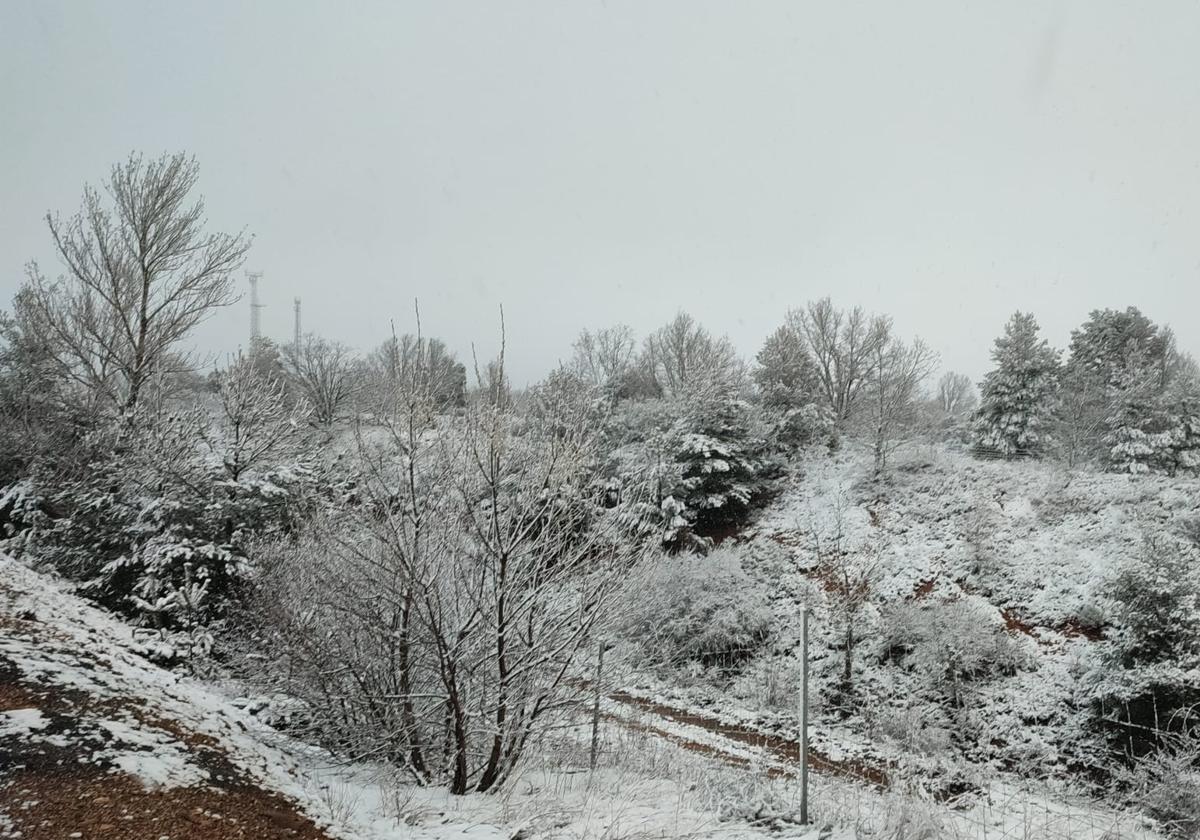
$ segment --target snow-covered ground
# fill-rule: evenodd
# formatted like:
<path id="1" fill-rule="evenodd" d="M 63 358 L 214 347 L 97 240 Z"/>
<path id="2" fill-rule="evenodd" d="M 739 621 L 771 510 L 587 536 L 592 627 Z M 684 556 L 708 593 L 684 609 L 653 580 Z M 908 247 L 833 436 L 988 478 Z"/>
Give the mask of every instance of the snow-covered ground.
<path id="1" fill-rule="evenodd" d="M 901 455 L 886 482 L 872 483 L 870 453 L 850 447 L 831 457 L 822 451 L 800 467 L 789 487 L 750 529 L 722 547 L 735 552 L 770 597 L 776 621 L 772 644 L 734 677 L 649 672 L 635 667 L 616 678 L 638 697 L 712 719 L 709 728 L 734 727 L 793 741 L 798 735 L 798 668 L 799 603 L 812 604 L 813 746 L 819 757 L 847 769 L 839 775 L 870 780 L 886 774 L 891 788 L 924 790 L 927 796 L 955 803 L 940 816 L 961 830 L 998 823 L 987 836 L 1141 836 L 1146 827 L 1131 813 L 1109 809 L 1093 801 L 1067 766 L 1078 767 L 1099 751 L 1094 734 L 1085 732 L 1091 711 L 1086 697 L 1104 617 L 1097 587 L 1126 558 L 1139 551 L 1146 536 L 1171 528 L 1200 510 L 1200 482 L 1192 479 L 1073 472 L 1037 463 L 984 462 L 941 447 L 920 447 Z M 964 685 L 963 709 L 952 715 L 931 700 L 930 680 L 887 660 L 882 640 L 890 609 L 932 603 L 960 606 L 1003 639 L 1016 666 Z M 857 616 L 854 677 L 860 713 L 846 718 L 826 703 L 841 679 L 844 638 L 815 549 L 818 538 L 827 549 L 836 537 L 845 556 L 871 569 L 870 597 Z M 1040 827 L 1030 835 L 1030 813 L 1041 810 Z"/>
<path id="2" fill-rule="evenodd" d="M 769 589 L 778 625 L 771 649 L 727 685 L 700 677 L 685 685 L 614 663 L 605 683 L 623 690 L 603 699 L 599 768 L 589 772 L 587 714 L 544 736 L 521 771 L 499 794 L 452 797 L 442 790 L 417 788 L 381 768 L 340 765 L 326 752 L 288 739 L 250 714 L 237 686 L 205 684 L 150 665 L 128 627 L 73 596 L 64 585 L 0 557 L 0 837 L 104 836 L 422 838 L 802 837 L 807 840 L 865 838 L 1158 838 L 1138 816 L 1089 800 L 1062 778 L 1010 772 L 1021 764 L 1053 766 L 1063 738 L 1082 712 L 1072 703 L 1092 639 L 1077 629 L 1077 619 L 1091 607 L 1097 577 L 1139 545 L 1145 528 L 1197 510 L 1198 483 L 1059 472 L 1038 465 L 981 463 L 940 449 L 908 454 L 882 489 L 865 482 L 867 459 L 859 452 L 817 458 L 736 545 L 748 571 Z M 938 730 L 945 721 L 922 721 L 914 678 L 874 656 L 869 634 L 889 604 L 923 598 L 978 600 L 1027 657 L 1028 666 L 971 689 L 972 715 L 999 744 L 994 760 L 972 766 Z M 840 520 L 846 550 L 880 557 L 854 674 L 878 719 L 844 721 L 821 704 L 840 667 L 836 630 L 814 616 L 813 826 L 799 826 L 794 680 L 797 600 L 822 597 L 811 568 L 812 535 L 832 533 Z M 935 783 L 952 777 L 963 784 L 956 799 Z"/>
<path id="3" fill-rule="evenodd" d="M 722 767 L 653 734 L 613 722 L 607 725 L 599 770 L 589 773 L 586 726 L 556 731 L 521 774 L 499 795 L 450 796 L 442 790 L 414 788 L 379 768 L 338 765 L 327 752 L 290 740 L 265 726 L 221 690 L 156 667 L 140 656 L 129 628 L 70 594 L 65 587 L 6 558 L 0 558 L 0 837 L 31 839 L 78 837 L 339 837 L 354 840 L 544 837 L 765 837 L 767 832 L 719 810 Z M 795 836 L 816 837 L 815 829 L 795 829 Z"/>

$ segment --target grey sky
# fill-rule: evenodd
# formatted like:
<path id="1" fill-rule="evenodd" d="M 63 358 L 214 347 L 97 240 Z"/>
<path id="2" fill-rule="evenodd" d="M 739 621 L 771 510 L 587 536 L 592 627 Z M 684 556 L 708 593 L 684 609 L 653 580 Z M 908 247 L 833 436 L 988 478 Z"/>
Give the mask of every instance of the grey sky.
<path id="1" fill-rule="evenodd" d="M 298 3 L 5 2 L 0 7 L 0 295 L 9 300 L 30 257 L 57 274 L 41 214 L 75 210 L 84 181 L 96 182 L 129 151 L 189 150 L 198 157 L 212 226 L 255 233 L 249 268 L 263 271 L 264 332 L 288 338 L 293 295 L 303 297 L 306 326 L 364 348 L 411 324 L 411 300 L 420 296 L 425 332 L 442 336 L 465 358 L 474 339 L 483 358 L 497 349 L 499 303 L 507 310 L 511 371 L 518 384 L 537 379 L 566 355 L 579 328 L 626 321 L 642 335 L 684 307 L 751 356 L 788 307 L 822 295 L 891 314 L 902 332 L 924 336 L 949 366 L 980 377 L 993 339 L 1014 308 L 1030 309 L 1059 346 L 1091 308 L 1135 306 L 1176 327 L 1186 350 L 1200 352 L 1200 9 L 1195 3 L 798 3 L 794 2 Z M 196 338 L 200 346 L 225 353 L 245 341 L 249 317 L 244 302 L 215 316 Z"/>

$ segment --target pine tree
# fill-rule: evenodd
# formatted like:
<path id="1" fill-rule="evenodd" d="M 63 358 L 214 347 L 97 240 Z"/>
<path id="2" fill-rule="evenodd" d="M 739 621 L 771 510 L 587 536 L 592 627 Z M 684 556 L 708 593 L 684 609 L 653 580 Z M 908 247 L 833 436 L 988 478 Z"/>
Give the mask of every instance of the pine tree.
<path id="1" fill-rule="evenodd" d="M 818 387 L 816 369 L 805 347 L 803 336 L 789 324 L 782 325 L 766 339 L 756 358 L 757 365 L 751 375 L 760 390 L 764 406 L 786 410 L 797 408 L 812 403 Z"/>
<path id="2" fill-rule="evenodd" d="M 1044 430 L 1052 410 L 1059 368 L 1059 352 L 1049 346 L 1048 341 L 1039 338 L 1039 328 L 1032 314 L 1016 312 L 1006 325 L 1004 335 L 996 340 L 992 356 L 996 367 L 986 375 L 981 390 L 981 406 L 976 415 L 976 441 L 978 447 L 1008 455 L 1021 452 L 1042 452 L 1048 443 L 1048 436 Z"/>
<path id="3" fill-rule="evenodd" d="M 743 524 L 753 508 L 767 495 L 772 464 L 765 458 L 765 444 L 752 428 L 751 407 L 741 400 L 716 399 L 698 403 L 678 424 L 679 446 L 676 456 L 682 471 L 681 494 L 698 533 L 706 536 Z"/>
<path id="4" fill-rule="evenodd" d="M 1070 347 L 1070 357 L 1065 367 L 1067 372 L 1078 373 L 1086 372 L 1099 377 L 1106 386 L 1123 390 L 1142 380 L 1163 380 L 1170 342 L 1166 331 L 1161 329 L 1134 306 L 1122 311 L 1108 309 L 1091 311 L 1088 319 L 1079 329 L 1072 332 Z"/>
<path id="5" fill-rule="evenodd" d="M 1072 333 L 1069 356 L 1060 383 L 1062 394 L 1058 424 L 1071 461 L 1081 456 L 1096 458 L 1118 471 L 1145 472 L 1153 468 L 1173 424 L 1163 392 L 1168 380 L 1171 339 L 1169 330 L 1161 329 L 1133 306 L 1122 311 L 1109 309 L 1092 311 L 1087 321 Z"/>
<path id="6" fill-rule="evenodd" d="M 1200 470 L 1200 407 L 1194 399 L 1184 398 L 1175 401 L 1160 397 L 1148 402 L 1131 399 L 1124 400 L 1110 419 L 1112 429 L 1105 439 L 1109 447 L 1107 455 L 1110 470 L 1135 474 L 1157 472 L 1172 475 Z"/>

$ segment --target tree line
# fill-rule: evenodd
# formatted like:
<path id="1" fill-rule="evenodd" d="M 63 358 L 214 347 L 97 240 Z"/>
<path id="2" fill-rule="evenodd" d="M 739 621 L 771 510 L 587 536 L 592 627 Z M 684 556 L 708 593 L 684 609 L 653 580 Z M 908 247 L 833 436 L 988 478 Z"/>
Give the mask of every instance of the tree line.
<path id="1" fill-rule="evenodd" d="M 283 347 L 261 340 L 210 371 L 185 346 L 199 322 L 234 299 L 234 278 L 252 244 L 249 235 L 207 232 L 195 160 L 173 154 L 152 160 L 134 156 L 114 167 L 103 189 L 87 188 L 76 216 L 46 218 L 64 272 L 53 281 L 34 263 L 0 326 L 0 519 L 5 549 L 76 580 L 87 594 L 155 635 L 146 652 L 167 664 L 234 666 L 243 654 L 253 675 L 306 704 L 306 733 L 347 755 L 391 761 L 422 783 L 446 785 L 455 792 L 495 789 L 516 767 L 531 739 L 569 703 L 580 653 L 616 620 L 612 609 L 633 567 L 649 558 L 708 550 L 742 528 L 780 489 L 797 452 L 854 444 L 870 451 L 872 479 L 886 482 L 897 448 L 915 440 L 946 440 L 1006 455 L 1031 454 L 1133 471 L 1194 469 L 1196 365 L 1176 348 L 1172 335 L 1134 311 L 1095 313 L 1073 338 L 1067 363 L 1040 338 L 1031 315 L 1015 315 L 1000 339 L 978 403 L 969 378 L 949 371 L 927 389 L 940 360 L 921 339 L 902 335 L 890 318 L 817 300 L 787 312 L 751 362 L 684 311 L 641 340 L 624 324 L 582 331 L 565 362 L 538 384 L 518 392 L 510 384 L 503 355 L 468 366 L 424 330 L 390 336 L 365 355 L 313 333 Z M 850 674 L 859 601 L 844 606 L 846 672 Z"/>

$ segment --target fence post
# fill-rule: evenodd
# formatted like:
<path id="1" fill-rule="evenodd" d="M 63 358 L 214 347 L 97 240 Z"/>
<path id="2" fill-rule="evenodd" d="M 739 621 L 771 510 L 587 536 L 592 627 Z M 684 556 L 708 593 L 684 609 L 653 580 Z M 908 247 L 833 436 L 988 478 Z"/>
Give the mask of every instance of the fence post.
<path id="1" fill-rule="evenodd" d="M 598 654 L 594 688 L 594 698 L 592 714 L 592 724 L 589 766 L 592 771 L 596 770 L 598 756 L 599 734 L 600 708 L 602 689 L 602 670 L 605 645 L 605 641 L 601 638 L 598 648 Z"/>
<path id="2" fill-rule="evenodd" d="M 801 707 L 800 774 L 800 824 L 808 825 L 808 720 L 809 690 L 808 640 L 809 618 L 807 605 L 802 605 L 801 610 L 801 653 L 802 661 L 800 697 Z"/>

